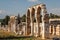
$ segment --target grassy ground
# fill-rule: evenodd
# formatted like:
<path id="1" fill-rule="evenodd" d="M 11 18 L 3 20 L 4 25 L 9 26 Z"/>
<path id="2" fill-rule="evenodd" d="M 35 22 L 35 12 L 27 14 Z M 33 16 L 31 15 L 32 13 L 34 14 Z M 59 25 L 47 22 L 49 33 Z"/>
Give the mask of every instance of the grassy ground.
<path id="1" fill-rule="evenodd" d="M 38 40 L 42 40 L 41 37 L 36 37 L 38 38 L 34 37 L 19 37 L 17 36 L 16 38 L 16 34 L 11 32 L 3 31 L 5 30 L 0 30 L 0 40 Z M 43 39 L 46 40 L 52 40 L 52 38 L 48 39 Z M 52 36 L 51 35 L 51 37 L 52 37 Z M 60 36 L 59 35 L 59 37 L 60 37 Z M 2 38 L 3 39 L 1 39 L 1 38 Z"/>
<path id="2" fill-rule="evenodd" d="M 11 36 L 15 36 L 16 34 L 12 32 L 8 32 L 3 30 L 0 30 L 0 38 L 8 37 Z"/>
<path id="3" fill-rule="evenodd" d="M 31 37 L 33 38 L 15 38 L 11 39 L 7 38 L 9 39 L 3 39 L 6 40 L 44 40 L 40 38 L 41 37 L 35 38 Z M 53 40 L 51 39 L 43 39 L 46 40 Z"/>

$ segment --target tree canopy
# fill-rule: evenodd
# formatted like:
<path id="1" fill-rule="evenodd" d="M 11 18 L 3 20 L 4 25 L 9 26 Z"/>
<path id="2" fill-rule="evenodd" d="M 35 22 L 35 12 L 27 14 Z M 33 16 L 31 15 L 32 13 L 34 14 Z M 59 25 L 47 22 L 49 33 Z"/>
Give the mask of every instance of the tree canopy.
<path id="1" fill-rule="evenodd" d="M 22 22 L 26 22 L 26 15 L 25 14 L 21 17 L 22 21 Z"/>
<path id="2" fill-rule="evenodd" d="M 6 15 L 4 19 L 0 19 L 1 24 L 4 25 L 8 25 L 8 21 L 10 20 L 10 16 Z M 18 24 L 21 22 L 26 22 L 26 15 L 25 14 L 21 17 L 20 17 L 19 13 L 17 17 Z M 60 18 L 60 16 L 56 15 L 57 14 L 50 13 L 49 16 L 49 18 Z M 41 21 L 42 14 L 40 17 L 40 23 Z M 34 22 L 36 22 L 36 19 L 34 17 Z"/>
<path id="3" fill-rule="evenodd" d="M 10 18 L 7 14 L 3 20 L 2 18 L 1 25 L 8 25 L 8 20 L 9 22 Z"/>
<path id="4" fill-rule="evenodd" d="M 57 14 L 50 13 L 49 17 L 52 18 L 60 18 L 60 16 L 56 15 Z"/>
<path id="5" fill-rule="evenodd" d="M 21 23 L 21 19 L 19 14 L 18 13 L 17 20 L 18 24 Z"/>

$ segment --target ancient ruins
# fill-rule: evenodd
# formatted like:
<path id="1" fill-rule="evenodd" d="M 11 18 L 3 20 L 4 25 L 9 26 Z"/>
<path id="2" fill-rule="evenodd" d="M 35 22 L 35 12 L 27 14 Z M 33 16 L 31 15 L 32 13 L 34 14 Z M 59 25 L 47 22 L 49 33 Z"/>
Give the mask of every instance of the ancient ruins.
<path id="1" fill-rule="evenodd" d="M 46 35 L 46 37 L 49 36 L 49 16 L 46 9 L 46 5 L 44 4 L 39 4 L 34 6 L 33 6 L 29 8 L 28 9 L 26 16 L 27 17 L 26 22 L 26 35 L 32 35 L 33 37 L 33 35 L 37 37 L 40 36 L 42 36 L 43 40 L 44 39 Z M 36 23 L 34 25 L 34 17 L 36 19 Z M 43 21 L 41 22 L 40 23 L 40 19 Z M 42 17 L 41 16 L 42 14 Z M 47 36 L 47 34 L 48 34 L 48 35 Z M 40 17 L 41 17 L 41 18 L 40 18 Z"/>
<path id="2" fill-rule="evenodd" d="M 60 20 L 58 19 L 49 19 L 49 15 L 47 11 L 46 6 L 45 4 L 37 4 L 39 5 L 35 5 L 27 9 L 26 18 L 26 22 L 23 22 L 19 24 L 17 24 L 17 17 L 16 16 L 12 16 L 11 15 L 10 20 L 7 26 L 8 28 L 7 29 L 8 32 L 15 32 L 17 34 L 25 36 L 30 36 L 41 37 L 42 39 L 49 38 L 50 35 L 54 35 L 52 36 L 56 35 L 60 35 L 60 29 L 59 31 L 60 27 Z M 34 23 L 34 21 L 35 21 L 35 22 Z M 10 27 L 8 27 L 8 26 L 9 26 Z M 0 29 L 1 29 L 1 28 L 0 27 Z"/>

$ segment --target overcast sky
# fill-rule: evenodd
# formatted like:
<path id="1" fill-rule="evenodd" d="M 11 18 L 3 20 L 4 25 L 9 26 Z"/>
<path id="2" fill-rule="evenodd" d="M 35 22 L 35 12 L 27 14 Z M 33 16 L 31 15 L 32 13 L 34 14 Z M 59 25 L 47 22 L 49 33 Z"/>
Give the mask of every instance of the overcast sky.
<path id="1" fill-rule="evenodd" d="M 27 8 L 28 8 L 34 5 L 42 3 L 46 4 L 47 9 L 48 13 L 52 13 L 60 15 L 60 0 L 0 0 L 0 18 L 4 18 L 6 14 L 7 15 L 18 15 L 18 13 L 22 16 L 24 14 L 26 14 Z"/>

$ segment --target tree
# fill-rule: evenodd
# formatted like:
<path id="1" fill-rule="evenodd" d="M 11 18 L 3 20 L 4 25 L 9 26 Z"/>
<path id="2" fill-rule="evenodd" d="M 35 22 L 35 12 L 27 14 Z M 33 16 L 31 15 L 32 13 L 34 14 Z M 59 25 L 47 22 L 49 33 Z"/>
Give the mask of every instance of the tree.
<path id="1" fill-rule="evenodd" d="M 26 15 L 25 14 L 21 17 L 22 21 L 22 22 L 26 22 Z"/>
<path id="2" fill-rule="evenodd" d="M 60 16 L 59 16 L 55 14 L 50 13 L 50 16 L 48 17 L 53 18 L 60 18 Z"/>
<path id="3" fill-rule="evenodd" d="M 54 14 L 50 13 L 50 18 L 54 18 Z"/>
<path id="4" fill-rule="evenodd" d="M 19 14 L 18 13 L 17 20 L 18 24 L 21 23 L 21 19 Z"/>
<path id="5" fill-rule="evenodd" d="M 5 25 L 8 25 L 8 23 L 10 19 L 10 18 L 7 14 L 4 19 L 5 21 Z"/>
<path id="6" fill-rule="evenodd" d="M 1 25 L 5 25 L 5 20 L 4 18 L 1 22 Z"/>
<path id="7" fill-rule="evenodd" d="M 10 18 L 7 14 L 4 19 L 2 19 L 1 23 L 1 27 L 3 25 L 5 25 L 3 26 L 8 25 L 8 20 L 9 22 Z"/>

